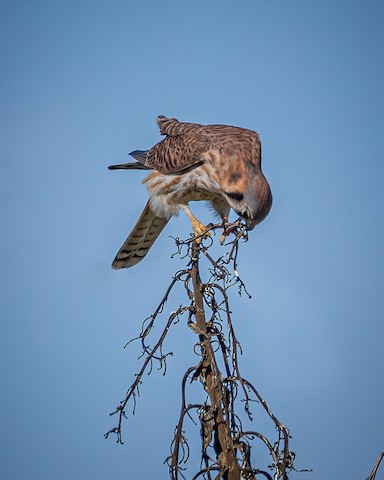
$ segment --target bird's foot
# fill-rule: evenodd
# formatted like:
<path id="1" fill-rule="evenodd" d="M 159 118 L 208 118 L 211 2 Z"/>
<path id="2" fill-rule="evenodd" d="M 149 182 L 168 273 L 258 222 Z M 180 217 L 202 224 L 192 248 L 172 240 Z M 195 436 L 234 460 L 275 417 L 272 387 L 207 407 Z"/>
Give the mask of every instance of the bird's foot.
<path id="1" fill-rule="evenodd" d="M 225 241 L 227 236 L 228 236 L 230 232 L 228 231 L 226 227 L 226 223 L 228 222 L 228 217 L 225 216 L 223 219 L 223 223 L 222 228 L 223 228 L 222 233 L 220 239 L 220 244 L 223 245 Z"/>
<path id="2" fill-rule="evenodd" d="M 196 240 L 197 243 L 200 243 L 202 239 L 203 239 L 207 238 L 211 236 L 205 225 L 194 217 L 191 220 L 192 226 L 194 234 L 194 237 L 197 237 Z"/>
<path id="3" fill-rule="evenodd" d="M 197 237 L 196 240 L 197 243 L 200 243 L 203 238 L 205 238 L 210 237 L 210 233 L 207 231 L 207 227 L 196 218 L 189 209 L 188 206 L 185 205 L 181 207 L 189 218 L 191 222 L 194 234 L 194 237 Z"/>
<path id="4" fill-rule="evenodd" d="M 232 233 L 234 233 L 237 237 L 238 233 L 243 232 L 242 237 L 243 238 L 247 238 L 247 234 L 244 230 L 244 226 L 241 222 L 240 220 L 230 223 L 228 223 L 228 218 L 224 216 L 223 220 L 222 227 L 223 228 L 221 237 L 220 238 L 220 242 L 222 246 L 226 240 L 226 236 L 227 237 Z"/>

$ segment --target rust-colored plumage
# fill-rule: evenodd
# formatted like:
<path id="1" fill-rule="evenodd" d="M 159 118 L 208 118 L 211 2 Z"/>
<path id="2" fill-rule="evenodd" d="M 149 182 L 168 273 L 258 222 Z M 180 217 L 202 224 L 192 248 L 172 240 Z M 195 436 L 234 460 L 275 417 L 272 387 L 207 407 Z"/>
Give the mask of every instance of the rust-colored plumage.
<path id="1" fill-rule="evenodd" d="M 211 202 L 213 208 L 222 219 L 227 219 L 231 208 L 246 221 L 248 229 L 251 229 L 265 218 L 270 210 L 272 202 L 270 187 L 261 170 L 261 144 L 257 133 L 248 129 L 223 125 L 203 125 L 180 122 L 176 119 L 159 116 L 157 120 L 161 133 L 165 138 L 149 150 L 131 152 L 137 162 L 110 166 L 109 169 L 143 169 L 152 171 L 144 180 L 149 193 L 149 199 L 141 216 L 127 239 L 117 254 L 112 264 L 114 269 L 129 268 L 142 260 L 171 217 L 181 209 L 190 217 L 195 234 L 200 234 L 205 227 L 192 215 L 188 207 L 189 201 L 206 200 Z"/>

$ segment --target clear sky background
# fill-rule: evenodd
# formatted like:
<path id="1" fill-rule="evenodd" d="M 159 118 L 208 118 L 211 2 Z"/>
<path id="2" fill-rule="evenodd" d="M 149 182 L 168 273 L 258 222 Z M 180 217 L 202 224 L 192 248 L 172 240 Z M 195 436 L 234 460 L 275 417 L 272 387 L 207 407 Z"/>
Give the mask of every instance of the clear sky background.
<path id="1" fill-rule="evenodd" d="M 181 374 L 191 363 L 194 338 L 183 322 L 175 326 L 168 344 L 173 353 L 166 378 L 156 372 L 145 379 L 136 414 L 124 424 L 124 446 L 102 436 L 115 422 L 109 417 L 141 364 L 134 347 L 123 350 L 124 343 L 139 332 L 142 321 L 154 310 L 174 272 L 183 266 L 183 261 L 169 259 L 175 248 L 170 235 L 187 237 L 191 228 L 185 218 L 173 219 L 143 263 L 130 270 L 113 271 L 109 265 L 145 205 L 147 194 L 141 183 L 143 172 L 109 172 L 107 165 L 127 161 L 130 150 L 148 148 L 160 139 L 155 119 L 159 113 L 192 122 L 234 124 L 259 131 L 263 145 L 263 166 L 274 193 L 274 206 L 268 219 L 253 231 L 239 254 L 239 270 L 252 294 L 251 301 L 232 292 L 231 298 L 237 335 L 243 346 L 242 371 L 260 390 L 279 419 L 290 428 L 298 468 L 314 468 L 314 473 L 292 474 L 292 478 L 325 479 L 365 479 L 383 448 L 383 330 L 384 163 L 383 158 L 384 8 L 381 0 L 315 0 L 103 1 L 2 0 L 0 9 L 1 35 L 0 181 L 1 187 L 1 447 L 0 478 L 9 480 L 168 478 L 164 462 L 179 414 Z M 198 427 L 188 433 L 190 445 L 199 454 Z M 174 310 L 185 298 L 174 296 L 167 307 Z M 209 222 L 210 212 L 194 207 Z M 198 470 L 192 459 L 187 476 Z"/>

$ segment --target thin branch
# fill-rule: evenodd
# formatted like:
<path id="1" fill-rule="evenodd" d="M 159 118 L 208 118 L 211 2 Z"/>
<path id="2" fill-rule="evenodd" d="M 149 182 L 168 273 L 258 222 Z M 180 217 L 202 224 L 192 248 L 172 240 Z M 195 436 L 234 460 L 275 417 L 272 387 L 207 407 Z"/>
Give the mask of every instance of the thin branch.
<path id="1" fill-rule="evenodd" d="M 170 478 L 174 480 L 186 479 L 185 470 L 190 454 L 190 448 L 184 433 L 187 419 L 191 419 L 193 424 L 200 423 L 201 454 L 199 471 L 191 479 L 238 480 L 242 478 L 252 480 L 261 475 L 269 480 L 288 479 L 287 472 L 295 469 L 293 463 L 295 455 L 289 448 L 289 431 L 275 416 L 256 388 L 240 374 L 239 355 L 242 351 L 234 329 L 228 293 L 232 287 L 237 286 L 240 295 L 244 292 L 251 298 L 238 272 L 237 263 L 240 241 L 247 241 L 247 233 L 244 225 L 238 221 L 225 225 L 226 253 L 215 260 L 209 251 L 213 243 L 212 238 L 206 239 L 204 234 L 184 240 L 175 239 L 178 255 L 188 261 L 187 267 L 175 274 L 156 310 L 143 323 L 140 334 L 134 339 L 142 343 L 142 365 L 125 397 L 111 415 L 118 414 L 118 424 L 104 435 L 116 434 L 118 442 L 122 443 L 122 425 L 127 404 L 132 399 L 134 414 L 139 387 L 145 372 L 150 373 L 156 361 L 165 375 L 167 357 L 172 353 L 163 353 L 164 342 L 173 324 L 178 322 L 183 314 L 187 314 L 187 325 L 197 336 L 198 341 L 193 348 L 199 359 L 198 365 L 187 368 L 181 383 L 181 404 L 179 418 L 170 447 L 170 454 L 165 461 L 168 465 Z M 182 283 L 186 293 L 187 303 L 178 307 L 169 317 L 153 347 L 148 344 L 157 319 L 163 312 L 176 283 Z M 277 439 L 273 442 L 260 432 L 244 428 L 242 417 L 244 411 L 246 421 L 252 421 L 251 402 L 262 407 L 277 429 Z M 251 464 L 251 445 L 257 438 L 266 447 L 273 461 L 269 467 L 274 473 L 273 477 L 264 469 L 254 468 Z M 188 402 L 186 388 L 188 381 L 193 382 L 199 381 L 206 395 L 204 403 Z M 223 228 L 222 223 L 208 226 L 209 232 Z M 206 282 L 201 279 L 201 271 L 207 274 Z M 203 269 L 200 264 L 203 260 L 208 266 Z M 236 412 L 237 404 L 243 406 Z"/>
<path id="2" fill-rule="evenodd" d="M 380 464 L 384 457 L 384 450 L 379 456 L 375 463 L 373 468 L 370 474 L 367 478 L 366 480 L 375 480 L 376 476 L 376 474 L 380 465 Z"/>

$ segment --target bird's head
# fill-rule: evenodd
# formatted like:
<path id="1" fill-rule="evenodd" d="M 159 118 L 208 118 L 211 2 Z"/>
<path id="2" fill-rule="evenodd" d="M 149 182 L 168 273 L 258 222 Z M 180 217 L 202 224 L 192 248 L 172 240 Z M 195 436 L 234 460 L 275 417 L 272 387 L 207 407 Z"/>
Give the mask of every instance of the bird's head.
<path id="1" fill-rule="evenodd" d="M 270 211 L 272 204 L 272 196 L 269 184 L 260 170 L 256 175 L 249 177 L 247 182 L 241 182 L 226 191 L 225 195 L 229 204 L 233 209 L 247 224 L 247 230 L 251 230 L 258 224 L 264 220 Z"/>

